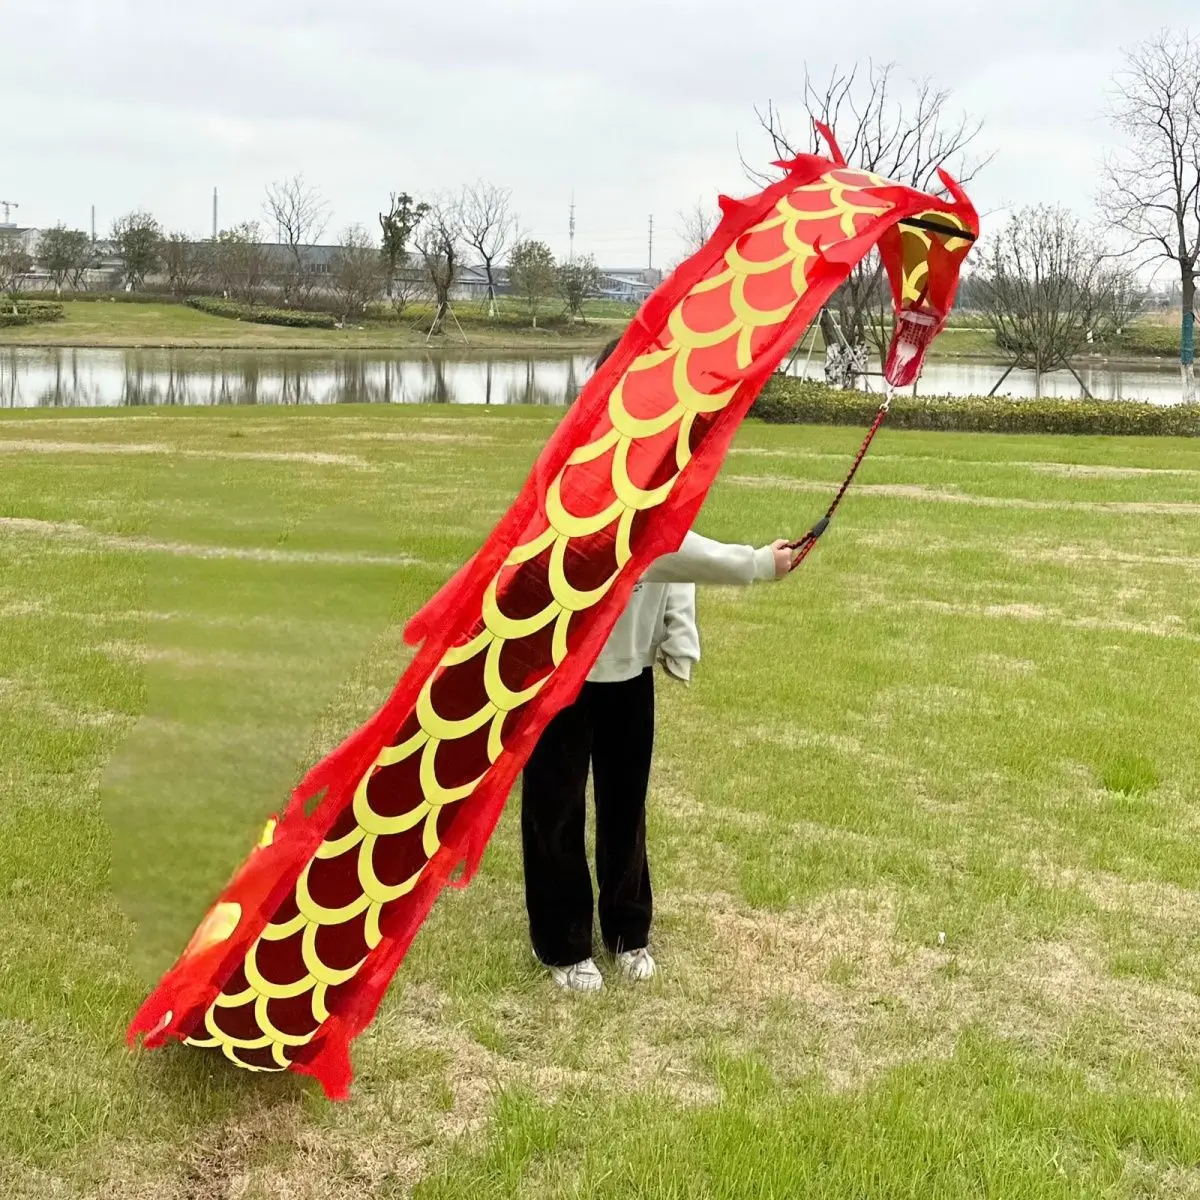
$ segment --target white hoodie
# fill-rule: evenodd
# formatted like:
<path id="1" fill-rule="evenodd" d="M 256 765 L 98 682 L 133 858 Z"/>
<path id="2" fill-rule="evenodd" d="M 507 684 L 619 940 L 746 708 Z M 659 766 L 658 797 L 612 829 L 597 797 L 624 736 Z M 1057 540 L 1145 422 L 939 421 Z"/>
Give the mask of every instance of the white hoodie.
<path id="1" fill-rule="evenodd" d="M 588 682 L 611 683 L 631 680 L 662 657 L 665 667 L 674 675 L 687 682 L 693 664 L 699 660 L 700 652 L 694 614 L 694 587 L 678 586 L 699 583 L 742 585 L 775 578 L 774 552 L 770 546 L 758 548 L 719 543 L 689 531 L 677 552 L 656 559 L 636 584 L 629 603 L 613 629 L 588 678 Z"/>

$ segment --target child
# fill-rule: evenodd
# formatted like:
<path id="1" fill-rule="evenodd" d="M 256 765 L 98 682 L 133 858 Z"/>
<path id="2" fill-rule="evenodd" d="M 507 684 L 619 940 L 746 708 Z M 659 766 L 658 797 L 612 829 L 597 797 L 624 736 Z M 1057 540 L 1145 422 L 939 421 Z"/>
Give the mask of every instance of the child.
<path id="1" fill-rule="evenodd" d="M 791 553 L 785 540 L 758 549 L 721 544 L 688 532 L 678 552 L 658 558 L 642 576 L 575 702 L 560 712 L 546 727 L 524 770 L 522 804 L 522 832 L 527 910 L 534 953 L 562 989 L 597 991 L 604 981 L 593 959 L 593 890 L 585 843 L 586 786 L 590 767 L 596 803 L 596 872 L 599 889 L 598 907 L 602 939 L 627 977 L 642 981 L 654 975 L 655 963 L 648 950 L 653 896 L 646 853 L 645 808 L 654 738 L 654 663 L 660 660 L 668 673 L 685 682 L 700 653 L 694 613 L 695 582 L 748 585 L 759 579 L 781 579 L 790 571 Z M 597 368 L 615 348 L 615 341 L 598 357 Z"/>

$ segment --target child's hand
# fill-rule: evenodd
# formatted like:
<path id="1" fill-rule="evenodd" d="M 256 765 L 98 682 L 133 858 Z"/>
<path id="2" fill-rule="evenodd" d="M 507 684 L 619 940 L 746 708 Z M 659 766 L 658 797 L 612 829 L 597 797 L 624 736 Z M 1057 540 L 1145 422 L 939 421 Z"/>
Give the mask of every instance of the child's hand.
<path id="1" fill-rule="evenodd" d="M 791 571 L 793 555 L 790 542 L 784 538 L 772 543 L 771 548 L 773 552 L 775 568 L 775 577 L 777 581 L 786 578 Z"/>

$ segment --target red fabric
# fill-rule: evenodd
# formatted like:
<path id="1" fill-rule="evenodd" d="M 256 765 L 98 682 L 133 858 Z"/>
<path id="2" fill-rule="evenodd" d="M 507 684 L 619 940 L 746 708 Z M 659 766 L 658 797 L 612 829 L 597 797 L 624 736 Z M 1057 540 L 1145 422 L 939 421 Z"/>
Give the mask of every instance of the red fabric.
<path id="1" fill-rule="evenodd" d="M 472 878 L 517 775 L 549 719 L 577 694 L 641 575 L 654 559 L 677 548 L 693 524 L 741 420 L 768 378 L 848 272 L 877 242 L 902 297 L 905 249 L 890 232 L 903 217 L 931 211 L 951 214 L 974 230 L 975 215 L 961 195 L 949 204 L 895 184 L 883 184 L 817 156 L 803 156 L 786 165 L 787 176 L 748 201 L 722 200 L 723 219 L 707 245 L 653 294 L 548 443 L 516 501 L 477 554 L 410 623 L 405 636 L 422 647 L 381 711 L 308 774 L 295 792 L 270 847 L 256 851 L 219 900 L 241 906 L 242 918 L 228 940 L 206 951 L 184 955 L 139 1011 L 128 1032 L 153 1047 L 170 1038 L 205 1037 L 204 1015 L 221 996 L 220 1029 L 261 1030 L 252 1001 L 241 1002 L 249 963 L 277 984 L 302 983 L 301 933 L 283 935 L 302 898 L 332 912 L 363 895 L 364 869 L 384 888 L 415 877 L 415 888 L 375 909 L 381 941 L 368 953 L 364 923 L 349 916 L 317 924 L 315 944 L 323 970 L 354 966 L 354 977 L 328 991 L 325 1018 L 311 1005 L 270 1001 L 271 1028 L 312 1040 L 287 1054 L 292 1070 L 315 1076 L 334 1099 L 347 1095 L 351 1079 L 349 1043 L 370 1023 L 394 973 L 440 891 L 460 868 L 459 887 Z M 483 650 L 448 661 L 447 651 L 470 646 L 483 625 L 484 594 L 492 595 L 506 621 L 521 621 L 544 610 L 557 583 L 586 592 L 609 583 L 604 597 L 570 609 L 566 657 L 555 666 L 548 629 L 495 638 L 499 676 L 513 693 L 540 683 L 536 697 L 504 712 L 501 754 L 491 761 L 488 725 L 436 736 L 428 730 L 464 725 L 490 701 Z M 609 512 L 626 487 L 666 493 L 624 529 L 615 517 L 585 533 L 573 533 L 509 566 L 514 548 L 531 546 L 549 526 L 548 503 L 555 494 L 575 520 Z M 941 328 L 964 251 L 944 252 L 938 244 L 920 308 Z M 427 812 L 441 845 L 429 860 L 420 833 L 429 821 L 341 846 L 363 832 L 353 802 L 359 788 L 374 819 Z M 895 354 L 904 372 L 918 368 L 925 346 L 905 342 Z M 611 443 L 615 411 L 644 430 Z M 427 728 L 418 702 L 423 695 L 440 723 Z M 237 1061 L 259 1066 L 261 1050 L 247 1048 Z M 806 239 L 814 252 L 796 260 L 795 239 Z M 422 752 L 402 751 L 419 735 L 429 738 Z M 583 462 L 571 461 L 581 447 L 601 447 Z M 464 788 L 470 793 L 447 803 L 445 789 Z M 629 560 L 618 567 L 621 537 L 627 539 Z M 268 944 L 257 940 L 272 921 L 277 931 Z M 796 298 L 797 260 L 806 286 Z M 427 796 L 426 769 L 439 790 Z M 846 208 L 829 216 L 831 200 Z"/>

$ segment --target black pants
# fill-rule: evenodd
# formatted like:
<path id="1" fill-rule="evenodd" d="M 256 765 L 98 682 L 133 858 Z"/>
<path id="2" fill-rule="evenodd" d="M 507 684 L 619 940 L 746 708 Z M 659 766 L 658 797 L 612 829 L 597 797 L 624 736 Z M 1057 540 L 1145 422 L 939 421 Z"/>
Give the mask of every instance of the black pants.
<path id="1" fill-rule="evenodd" d="M 593 955 L 593 890 L 585 843 L 586 789 L 589 765 L 592 769 L 596 809 L 596 865 L 601 933 L 606 947 L 615 953 L 647 946 L 652 915 L 652 890 L 646 852 L 645 808 L 654 736 L 654 672 L 649 668 L 636 678 L 622 683 L 586 683 L 575 703 L 559 713 L 545 730 L 525 768 L 523 780 L 522 827 L 526 896 L 532 944 L 539 959 L 548 966 L 569 966 Z"/>

